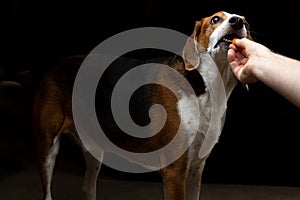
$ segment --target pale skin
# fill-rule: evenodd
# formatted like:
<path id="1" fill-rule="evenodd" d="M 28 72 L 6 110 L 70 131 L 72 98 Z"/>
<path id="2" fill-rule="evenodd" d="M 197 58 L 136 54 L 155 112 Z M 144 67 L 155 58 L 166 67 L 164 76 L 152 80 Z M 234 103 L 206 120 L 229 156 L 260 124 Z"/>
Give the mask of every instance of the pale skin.
<path id="1" fill-rule="evenodd" d="M 299 108 L 300 108 L 300 61 L 281 55 L 272 51 L 263 45 L 245 38 L 240 39 L 235 39 L 232 44 L 229 45 L 228 56 L 228 60 L 234 74 L 240 82 L 247 84 L 253 83 L 257 81 L 261 81 L 268 86 L 288 100 Z"/>

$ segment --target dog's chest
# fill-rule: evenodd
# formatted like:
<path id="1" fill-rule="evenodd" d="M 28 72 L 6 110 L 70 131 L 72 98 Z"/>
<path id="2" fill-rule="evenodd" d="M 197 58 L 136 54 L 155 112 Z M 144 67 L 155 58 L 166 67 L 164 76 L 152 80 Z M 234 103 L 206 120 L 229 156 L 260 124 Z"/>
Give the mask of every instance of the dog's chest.
<path id="1" fill-rule="evenodd" d="M 201 146 L 201 142 L 203 138 L 205 131 L 208 129 L 210 121 L 211 103 L 209 93 L 205 92 L 205 93 L 197 97 L 196 95 L 190 95 L 182 94 L 182 95 L 177 104 L 177 106 L 182 125 L 183 128 L 187 136 L 187 141 L 190 146 L 189 151 L 193 154 L 200 151 L 198 150 Z M 201 133 L 201 137 L 196 135 L 200 135 Z"/>
<path id="2" fill-rule="evenodd" d="M 181 98 L 179 100 L 177 104 L 179 115 L 181 119 L 181 123 L 183 123 L 183 126 L 187 134 L 191 134 L 196 131 L 197 132 L 202 132 L 208 129 L 210 119 L 211 103 L 210 98 L 208 93 L 206 92 L 198 97 L 194 95 L 187 95 L 183 94 Z"/>
<path id="3" fill-rule="evenodd" d="M 198 155 L 203 141 L 208 129 L 209 129 L 211 117 L 212 104 L 209 93 L 207 91 L 201 95 L 197 97 L 196 95 L 187 95 L 183 94 L 179 100 L 177 106 L 182 125 L 184 129 L 189 146 L 188 153 L 189 161 L 192 162 Z M 220 115 L 215 118 L 221 122 L 222 117 L 224 113 L 220 113 Z"/>

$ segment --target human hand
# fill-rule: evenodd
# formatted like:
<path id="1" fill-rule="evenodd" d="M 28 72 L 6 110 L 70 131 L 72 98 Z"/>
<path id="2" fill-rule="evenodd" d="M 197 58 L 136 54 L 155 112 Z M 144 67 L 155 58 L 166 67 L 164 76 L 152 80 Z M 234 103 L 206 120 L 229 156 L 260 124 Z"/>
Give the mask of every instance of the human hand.
<path id="1" fill-rule="evenodd" d="M 232 44 L 229 45 L 228 55 L 227 55 L 230 66 L 234 74 L 240 82 L 247 84 L 248 83 L 253 83 L 257 81 L 258 80 L 253 73 L 253 67 L 255 67 L 255 60 L 257 43 L 254 42 L 246 38 L 241 38 L 243 39 L 234 39 Z M 253 60 L 250 59 L 253 58 Z"/>

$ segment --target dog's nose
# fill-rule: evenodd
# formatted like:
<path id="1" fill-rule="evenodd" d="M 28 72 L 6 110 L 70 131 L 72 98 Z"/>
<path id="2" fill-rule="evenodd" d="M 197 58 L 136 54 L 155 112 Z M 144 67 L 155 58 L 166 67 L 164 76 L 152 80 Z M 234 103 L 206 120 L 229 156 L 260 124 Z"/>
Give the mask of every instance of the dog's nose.
<path id="1" fill-rule="evenodd" d="M 234 16 L 235 17 L 231 17 L 229 20 L 229 22 L 232 28 L 235 29 L 241 29 L 243 26 L 243 21 L 240 17 Z"/>

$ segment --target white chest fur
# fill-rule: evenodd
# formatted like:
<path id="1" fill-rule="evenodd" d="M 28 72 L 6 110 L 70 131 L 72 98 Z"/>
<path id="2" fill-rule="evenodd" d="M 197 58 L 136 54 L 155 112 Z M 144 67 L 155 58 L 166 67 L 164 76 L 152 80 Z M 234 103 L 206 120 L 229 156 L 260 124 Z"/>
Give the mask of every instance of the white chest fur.
<path id="1" fill-rule="evenodd" d="M 210 101 L 209 95 L 207 92 L 205 93 L 199 97 L 197 97 L 194 95 L 186 96 L 188 95 L 183 95 L 181 99 L 179 100 L 177 105 L 180 117 L 187 134 L 196 132 L 201 132 L 206 131 L 209 125 L 210 115 L 211 102 Z M 192 138 L 194 137 L 190 137 L 188 138 Z"/>
<path id="2" fill-rule="evenodd" d="M 186 96 L 188 95 L 183 95 L 181 99 L 179 100 L 177 105 L 179 113 L 181 119 L 182 127 L 184 128 L 187 135 L 188 143 L 190 146 L 189 150 L 189 154 L 198 154 L 201 146 L 202 141 L 193 141 L 196 140 L 202 140 L 203 137 L 209 126 L 210 120 L 211 104 L 209 96 L 207 92 L 202 95 L 198 97 L 194 95 Z M 202 137 L 196 136 L 198 134 L 202 134 Z M 193 157 L 196 155 L 188 155 Z"/>
<path id="3" fill-rule="evenodd" d="M 188 138 L 188 143 L 191 145 L 188 153 L 198 152 L 200 157 L 204 157 L 208 155 L 214 146 L 218 141 L 225 118 L 222 118 L 226 111 L 226 106 L 228 98 L 236 83 L 236 80 L 232 84 L 228 84 L 231 80 L 231 76 L 225 76 L 225 79 L 220 73 L 215 63 L 208 53 L 204 53 L 201 55 L 202 61 L 198 69 L 203 78 L 206 85 L 206 92 L 198 97 L 195 95 L 188 95 L 183 92 L 178 102 L 177 106 L 180 118 Z M 194 138 L 202 141 L 190 141 L 194 139 Z M 203 136 L 195 136 L 201 134 Z"/>

